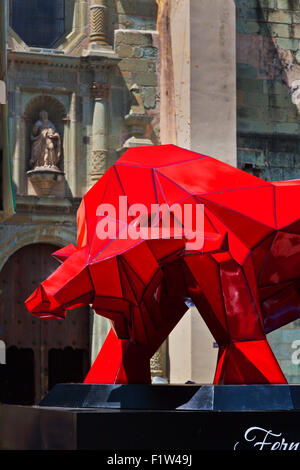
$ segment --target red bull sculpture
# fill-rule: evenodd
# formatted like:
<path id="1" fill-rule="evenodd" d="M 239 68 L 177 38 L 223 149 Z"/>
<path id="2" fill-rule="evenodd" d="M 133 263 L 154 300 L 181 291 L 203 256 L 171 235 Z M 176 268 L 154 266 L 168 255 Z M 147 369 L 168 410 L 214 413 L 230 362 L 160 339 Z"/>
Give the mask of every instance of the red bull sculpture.
<path id="1" fill-rule="evenodd" d="M 132 383 L 150 383 L 150 359 L 187 311 L 187 304 L 191 302 L 196 306 L 219 346 L 219 352 L 214 384 L 285 384 L 286 380 L 268 343 L 266 334 L 298 318 L 300 310 L 300 181 L 267 182 L 215 159 L 170 145 L 129 149 L 84 196 L 77 214 L 77 246 L 70 245 L 53 254 L 63 263 L 26 301 L 27 308 L 34 315 L 42 319 L 64 318 L 68 309 L 90 304 L 96 313 L 109 319 L 112 327 L 102 348 L 86 378 L 85 383 L 127 384 Z"/>

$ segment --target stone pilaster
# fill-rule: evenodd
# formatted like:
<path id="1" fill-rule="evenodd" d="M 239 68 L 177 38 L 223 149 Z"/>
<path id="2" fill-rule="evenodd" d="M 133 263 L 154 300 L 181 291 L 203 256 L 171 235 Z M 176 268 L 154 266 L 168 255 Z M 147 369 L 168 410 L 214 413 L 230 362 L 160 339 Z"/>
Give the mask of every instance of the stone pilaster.
<path id="1" fill-rule="evenodd" d="M 94 99 L 94 107 L 92 133 L 92 148 L 90 166 L 89 187 L 96 183 L 105 172 L 107 168 L 108 148 L 108 140 L 107 136 L 108 132 L 108 124 L 109 114 L 108 102 L 110 90 L 110 85 L 94 82 L 91 87 L 91 94 Z"/>
<path id="2" fill-rule="evenodd" d="M 236 64 L 235 24 L 236 12 L 235 2 L 219 0 L 179 0 L 168 2 L 171 8 L 170 24 L 174 81 L 176 125 L 177 145 L 202 154 L 213 156 L 235 167 L 236 163 Z M 199 383 L 209 383 L 213 381 L 218 350 L 215 346 L 213 338 L 197 309 L 193 307 L 185 315 L 169 336 L 170 383 L 184 383 L 189 380 Z M 167 126 L 161 133 L 163 143 L 170 143 Z M 161 74 L 166 71 L 161 68 Z"/>
<path id="3" fill-rule="evenodd" d="M 69 125 L 69 150 L 70 154 L 67 156 L 68 162 L 68 182 L 73 196 L 77 195 L 76 179 L 77 167 L 77 140 L 76 142 L 77 136 L 77 98 L 76 93 L 72 92 L 71 97 L 69 114 L 70 118 Z"/>
<path id="4" fill-rule="evenodd" d="M 18 137 L 16 144 L 13 150 L 14 165 L 13 168 L 13 180 L 18 194 L 26 194 L 26 190 L 27 186 L 26 181 L 24 177 L 26 170 L 26 151 L 25 147 L 26 137 L 26 124 L 24 116 L 19 115 L 16 119 L 16 126 L 15 133 Z M 18 89 L 16 92 L 16 99 L 20 102 L 20 93 Z"/>

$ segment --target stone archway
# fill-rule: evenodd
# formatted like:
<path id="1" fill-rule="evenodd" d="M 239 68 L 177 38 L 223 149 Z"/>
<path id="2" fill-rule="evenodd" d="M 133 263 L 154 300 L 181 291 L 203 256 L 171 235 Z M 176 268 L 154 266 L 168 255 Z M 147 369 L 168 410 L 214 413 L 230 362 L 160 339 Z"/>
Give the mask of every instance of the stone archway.
<path id="1" fill-rule="evenodd" d="M 7 350 L 7 364 L 0 367 L 0 401 L 8 403 L 31 404 L 37 404 L 41 399 L 54 384 L 60 382 L 82 382 L 88 370 L 89 366 L 90 321 L 89 307 L 74 310 L 68 313 L 66 320 L 43 321 L 33 317 L 27 312 L 24 301 L 43 279 L 49 276 L 59 264 L 50 254 L 59 247 L 46 243 L 36 243 L 22 247 L 11 255 L 0 273 L 0 315 L 1 339 L 5 342 Z"/>
<path id="2" fill-rule="evenodd" d="M 1 271 L 10 258 L 15 252 L 28 245 L 37 244 L 47 244 L 61 248 L 72 243 L 76 244 L 76 226 L 68 228 L 67 227 L 44 224 L 37 224 L 39 225 L 20 226 L 18 229 L 11 232 L 9 231 L 6 237 L 2 232 L 2 247 L 0 259 L 0 271 Z"/>

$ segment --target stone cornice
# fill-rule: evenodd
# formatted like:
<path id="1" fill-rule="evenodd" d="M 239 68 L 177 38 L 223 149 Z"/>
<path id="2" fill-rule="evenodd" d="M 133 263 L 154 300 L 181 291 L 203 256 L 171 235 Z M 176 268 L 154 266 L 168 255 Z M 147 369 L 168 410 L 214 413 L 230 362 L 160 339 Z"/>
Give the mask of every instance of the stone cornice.
<path id="1" fill-rule="evenodd" d="M 20 213 L 26 213 L 59 214 L 74 214 L 76 213 L 81 201 L 81 198 L 61 197 L 49 196 L 45 197 L 41 196 L 16 196 L 16 215 Z"/>
<path id="2" fill-rule="evenodd" d="M 49 54 L 38 52 L 29 52 L 8 50 L 8 63 L 14 63 L 30 65 L 41 65 L 49 67 L 59 68 L 80 69 L 84 70 L 91 69 L 95 69 L 108 70 L 117 65 L 120 59 L 116 56 L 112 57 L 103 53 L 103 55 L 89 56 L 82 57 L 58 54 Z"/>

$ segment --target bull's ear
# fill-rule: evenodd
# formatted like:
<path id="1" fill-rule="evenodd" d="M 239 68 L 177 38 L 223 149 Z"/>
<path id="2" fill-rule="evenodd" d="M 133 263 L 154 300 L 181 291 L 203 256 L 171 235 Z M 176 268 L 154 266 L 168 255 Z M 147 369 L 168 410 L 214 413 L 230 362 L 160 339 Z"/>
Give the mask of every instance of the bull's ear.
<path id="1" fill-rule="evenodd" d="M 52 253 L 52 256 L 58 260 L 59 261 L 63 262 L 76 251 L 77 251 L 77 249 L 74 244 L 71 244 L 61 249 L 56 251 L 57 252 Z"/>

